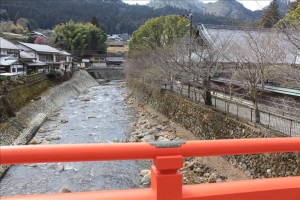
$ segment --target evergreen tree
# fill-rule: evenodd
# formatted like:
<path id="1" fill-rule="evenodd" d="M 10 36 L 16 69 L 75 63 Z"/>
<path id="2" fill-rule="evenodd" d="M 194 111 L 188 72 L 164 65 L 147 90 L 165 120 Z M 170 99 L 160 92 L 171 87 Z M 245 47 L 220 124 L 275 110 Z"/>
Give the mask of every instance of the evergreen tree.
<path id="1" fill-rule="evenodd" d="M 264 28 L 272 28 L 280 19 L 281 18 L 280 15 L 279 4 L 278 6 L 277 0 L 273 0 L 265 11 L 264 11 L 262 16 L 259 22 L 259 27 Z"/>
<path id="2" fill-rule="evenodd" d="M 169 15 L 167 16 L 163 16 L 151 19 L 145 22 L 145 24 L 141 26 L 138 30 L 133 33 L 133 37 L 129 44 L 129 48 L 130 52 L 138 51 L 146 49 L 154 49 L 162 47 L 169 45 L 173 43 L 178 39 L 184 36 L 188 31 L 187 25 L 189 22 L 187 19 L 178 15 Z"/>
<path id="3" fill-rule="evenodd" d="M 73 21 L 69 21 L 68 23 L 62 24 L 57 25 L 54 30 L 55 32 L 55 43 L 58 47 L 72 51 L 73 54 L 81 55 L 86 52 L 91 53 L 106 53 L 106 47 L 105 43 L 107 36 L 105 32 L 99 28 L 90 23 L 76 23 Z"/>
<path id="4" fill-rule="evenodd" d="M 93 16 L 90 22 L 92 23 L 90 24 L 92 24 L 99 28 L 99 24 L 97 18 L 94 16 Z"/>
<path id="5" fill-rule="evenodd" d="M 28 24 L 27 22 L 27 28 L 29 32 L 32 32 L 32 27 L 29 22 Z"/>
<path id="6" fill-rule="evenodd" d="M 20 13 L 21 12 L 17 11 L 14 19 L 14 23 L 16 24 L 18 19 L 22 18 L 21 17 Z"/>
<path id="7" fill-rule="evenodd" d="M 295 10 L 300 3 L 300 0 L 296 0 L 298 1 L 291 2 L 289 8 L 290 12 L 291 11 Z"/>
<path id="8" fill-rule="evenodd" d="M 295 28 L 299 29 L 300 27 L 300 2 L 297 2 L 296 7 L 292 7 L 288 10 L 287 11 L 285 18 L 281 19 L 276 25 L 277 27 L 284 28 Z"/>
<path id="9" fill-rule="evenodd" d="M 101 23 L 98 22 L 97 17 L 93 16 L 90 22 L 92 24 L 106 33 L 107 31 L 106 32 L 106 27 L 100 22 Z"/>

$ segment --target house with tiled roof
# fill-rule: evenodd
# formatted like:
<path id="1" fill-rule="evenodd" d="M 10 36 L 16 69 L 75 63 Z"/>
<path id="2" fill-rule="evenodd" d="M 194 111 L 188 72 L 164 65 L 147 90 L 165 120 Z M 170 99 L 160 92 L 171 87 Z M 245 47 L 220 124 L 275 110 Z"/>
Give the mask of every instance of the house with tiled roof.
<path id="1" fill-rule="evenodd" d="M 33 67 L 37 68 L 37 72 L 50 72 L 51 69 L 61 69 L 65 71 L 70 71 L 72 66 L 72 61 L 71 54 L 68 53 L 64 51 L 61 51 L 48 45 L 36 44 L 26 43 L 20 42 L 16 45 L 23 51 L 28 55 L 35 59 L 35 62 L 31 62 L 31 63 L 26 62 L 23 64 L 26 64 L 29 68 Z"/>
<path id="2" fill-rule="evenodd" d="M 16 45 L 9 41 L 1 37 L 0 38 L 0 73 L 4 73 L 8 75 L 10 74 L 13 75 L 21 75 L 26 73 L 26 71 L 21 63 L 19 62 L 20 50 Z"/>
<path id="3" fill-rule="evenodd" d="M 274 29 L 262 29 L 238 27 L 210 25 L 199 24 L 197 28 L 197 33 L 202 39 L 205 44 L 211 48 L 220 49 L 224 52 L 219 61 L 224 63 L 247 62 L 254 64 L 259 62 L 258 55 L 263 56 L 264 61 L 270 64 L 293 65 L 300 65 L 300 51 L 289 39 L 286 33 L 282 31 Z M 300 31 L 295 31 L 290 33 L 293 34 L 300 35 Z M 275 55 L 274 51 L 277 51 L 278 55 L 277 57 L 268 55 Z"/>
<path id="4" fill-rule="evenodd" d="M 35 60 L 34 62 L 24 62 L 24 63 L 28 68 L 33 70 L 33 69 L 37 70 L 34 72 L 49 72 L 51 68 L 52 69 L 55 68 L 59 68 L 60 63 L 56 61 L 56 57 L 60 54 L 60 51 L 54 48 L 47 45 L 35 44 L 19 42 L 17 46 L 29 56 Z"/>

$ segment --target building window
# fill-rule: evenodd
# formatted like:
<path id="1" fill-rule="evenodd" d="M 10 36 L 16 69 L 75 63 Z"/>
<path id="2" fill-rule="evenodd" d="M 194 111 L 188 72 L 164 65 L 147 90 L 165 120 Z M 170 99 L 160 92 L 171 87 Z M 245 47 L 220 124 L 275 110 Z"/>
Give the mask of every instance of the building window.
<path id="1" fill-rule="evenodd" d="M 13 55 L 18 56 L 19 54 L 19 50 L 11 49 L 7 49 L 7 54 L 9 55 Z"/>
<path id="2" fill-rule="evenodd" d="M 62 62 L 63 61 L 67 61 L 67 58 L 64 56 L 60 56 L 59 55 L 58 60 Z"/>
<path id="3" fill-rule="evenodd" d="M 19 72 L 23 72 L 24 70 L 24 68 L 18 68 L 17 71 Z"/>
<path id="4" fill-rule="evenodd" d="M 53 55 L 45 54 L 40 54 L 39 56 L 39 60 L 45 62 L 53 62 Z"/>

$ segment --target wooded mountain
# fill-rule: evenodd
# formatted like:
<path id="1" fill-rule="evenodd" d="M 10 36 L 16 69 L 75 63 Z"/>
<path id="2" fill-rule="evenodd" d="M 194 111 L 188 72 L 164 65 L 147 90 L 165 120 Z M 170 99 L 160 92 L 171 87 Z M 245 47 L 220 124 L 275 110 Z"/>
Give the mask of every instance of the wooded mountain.
<path id="1" fill-rule="evenodd" d="M 219 16 L 229 18 L 238 19 L 244 21 L 257 21 L 260 17 L 263 11 L 252 11 L 246 8 L 242 4 L 235 0 L 219 0 L 213 3 L 203 3 L 199 0 L 189 0 L 185 1 L 179 0 L 150 0 L 149 6 L 156 8 L 162 8 L 168 6 L 189 10 L 195 13 L 207 13 L 215 16 Z M 290 0 L 277 0 L 281 12 L 283 17 L 290 3 Z"/>
<path id="2" fill-rule="evenodd" d="M 140 25 L 150 18 L 166 15 L 175 14 L 184 15 L 188 14 L 187 9 L 177 8 L 169 6 L 164 6 L 163 8 L 155 9 L 149 6 L 133 5 L 124 4 L 121 0 L 1 0 L 1 8 L 6 10 L 10 19 L 11 20 L 15 20 L 20 17 L 27 18 L 30 22 L 31 27 L 35 28 L 50 29 L 54 28 L 55 25 L 72 20 L 76 22 L 88 22 L 95 16 L 99 22 L 106 30 L 107 34 L 118 33 L 131 33 L 139 28 Z M 209 14 L 199 13 L 194 13 L 194 23 L 217 24 L 232 24 L 237 22 L 227 18 L 214 16 Z"/>

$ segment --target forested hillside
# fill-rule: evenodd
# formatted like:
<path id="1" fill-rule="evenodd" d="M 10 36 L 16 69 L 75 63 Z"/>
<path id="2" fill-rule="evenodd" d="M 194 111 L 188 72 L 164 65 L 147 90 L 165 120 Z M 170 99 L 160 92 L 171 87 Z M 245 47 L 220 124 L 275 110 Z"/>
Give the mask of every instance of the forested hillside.
<path id="1" fill-rule="evenodd" d="M 170 6 L 178 8 L 180 8 L 193 11 L 195 13 L 207 13 L 211 14 L 215 16 L 219 16 L 231 18 L 251 22 L 258 20 L 261 14 L 261 11 L 252 11 L 246 8 L 239 2 L 235 0 L 219 0 L 215 2 L 205 3 L 199 0 L 177 1 L 167 1 L 155 0 L 151 0 L 149 6 L 150 6 L 154 8 L 162 8 L 166 6 Z"/>
<path id="2" fill-rule="evenodd" d="M 87 22 L 91 20 L 94 15 L 97 18 L 100 24 L 102 24 L 106 30 L 108 34 L 117 33 L 131 33 L 135 30 L 148 19 L 163 15 L 176 14 L 183 15 L 188 14 L 187 10 L 170 7 L 166 7 L 158 9 L 154 9 L 148 6 L 132 5 L 125 4 L 120 0 L 1 0 L 1 8 L 6 10 L 10 19 L 13 21 L 21 17 L 29 19 L 30 24 L 32 28 L 52 29 L 57 24 L 71 20 L 71 19 L 76 22 Z M 213 16 L 208 14 L 204 14 L 194 13 L 194 23 L 217 24 L 227 24 L 238 23 L 237 20 L 233 21 L 227 18 Z"/>

